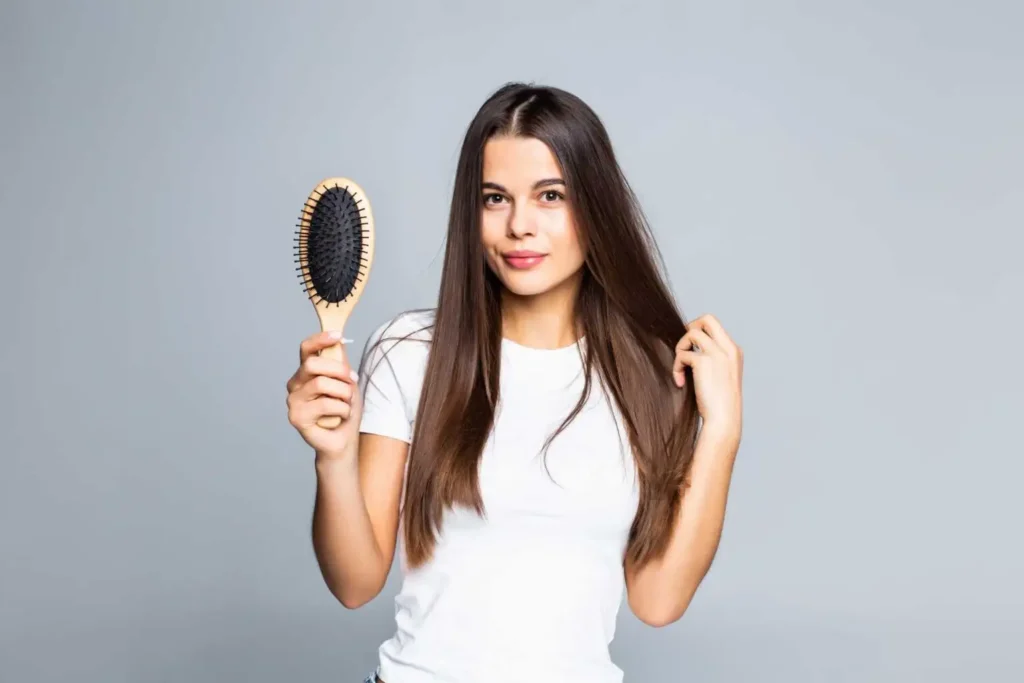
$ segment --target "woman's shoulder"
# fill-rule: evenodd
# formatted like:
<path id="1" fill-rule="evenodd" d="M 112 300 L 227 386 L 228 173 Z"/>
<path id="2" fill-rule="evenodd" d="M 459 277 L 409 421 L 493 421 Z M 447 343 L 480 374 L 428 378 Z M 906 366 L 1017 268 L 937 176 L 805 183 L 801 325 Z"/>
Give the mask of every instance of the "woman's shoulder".
<path id="1" fill-rule="evenodd" d="M 390 345 L 404 344 L 406 342 L 429 342 L 432 338 L 436 309 L 414 309 L 404 311 L 381 322 L 373 331 L 370 336 L 370 341 L 374 343 L 381 343 L 390 342 Z"/>
<path id="2" fill-rule="evenodd" d="M 427 364 L 432 336 L 434 315 L 432 310 L 410 310 L 391 317 L 378 324 L 367 339 L 359 365 L 360 387 L 363 393 L 364 403 L 361 430 L 391 436 L 408 442 L 411 436 L 410 426 L 416 412 Z"/>
<path id="3" fill-rule="evenodd" d="M 398 362 L 409 367 L 410 362 L 415 366 L 425 363 L 433 333 L 435 309 L 416 309 L 402 312 L 379 323 L 369 336 L 363 351 L 363 361 L 361 365 L 366 366 L 369 360 L 378 360 L 386 358 L 390 364 Z"/>

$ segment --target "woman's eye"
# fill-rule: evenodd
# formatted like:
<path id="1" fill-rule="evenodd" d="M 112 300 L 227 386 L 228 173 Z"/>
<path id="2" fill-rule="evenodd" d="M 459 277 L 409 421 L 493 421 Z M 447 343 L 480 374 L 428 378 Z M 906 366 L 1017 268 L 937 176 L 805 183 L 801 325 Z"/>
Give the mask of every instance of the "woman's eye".
<path id="1" fill-rule="evenodd" d="M 548 201 L 557 201 L 562 199 L 562 194 L 557 191 L 546 191 L 543 196 Z"/>
<path id="2" fill-rule="evenodd" d="M 489 194 L 484 197 L 485 204 L 492 204 L 497 203 L 504 199 L 501 195 L 497 194 Z"/>

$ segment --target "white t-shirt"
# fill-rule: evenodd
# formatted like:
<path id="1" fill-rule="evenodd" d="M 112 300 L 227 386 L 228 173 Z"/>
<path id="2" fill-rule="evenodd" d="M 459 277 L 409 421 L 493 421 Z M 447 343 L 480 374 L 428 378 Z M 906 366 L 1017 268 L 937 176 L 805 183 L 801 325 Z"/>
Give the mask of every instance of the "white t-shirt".
<path id="1" fill-rule="evenodd" d="M 609 650 L 624 592 L 623 555 L 639 499 L 636 471 L 621 416 L 611 406 L 596 376 L 585 408 L 551 444 L 544 464 L 543 443 L 577 404 L 584 383 L 579 345 L 553 350 L 527 348 L 506 339 L 502 343 L 500 398 L 494 427 L 481 458 L 480 479 L 485 517 L 463 507 L 448 511 L 431 559 L 424 566 L 408 571 L 400 527 L 397 552 L 405 578 L 395 600 L 397 633 L 379 647 L 379 677 L 386 683 L 525 683 L 534 679 L 570 683 L 621 683 L 624 674 L 610 659 Z M 405 313 L 377 328 L 367 344 L 385 341 L 365 359 L 360 372 L 364 403 L 361 430 L 410 442 L 429 349 L 431 329 L 397 340 L 434 323 L 432 311 Z"/>

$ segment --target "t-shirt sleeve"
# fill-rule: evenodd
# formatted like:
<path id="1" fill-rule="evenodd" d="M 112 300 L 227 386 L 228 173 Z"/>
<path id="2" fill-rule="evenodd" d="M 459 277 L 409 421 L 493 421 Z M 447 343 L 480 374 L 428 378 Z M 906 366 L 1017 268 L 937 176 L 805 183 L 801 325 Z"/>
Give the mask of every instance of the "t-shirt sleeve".
<path id="1" fill-rule="evenodd" d="M 400 377 L 403 365 L 402 350 L 399 340 L 401 334 L 389 329 L 390 325 L 386 324 L 381 326 L 370 335 L 363 350 L 359 372 L 359 385 L 363 398 L 363 410 L 360 425 L 360 432 L 382 435 L 406 442 L 411 443 L 411 423 L 407 413 L 406 396 Z"/>

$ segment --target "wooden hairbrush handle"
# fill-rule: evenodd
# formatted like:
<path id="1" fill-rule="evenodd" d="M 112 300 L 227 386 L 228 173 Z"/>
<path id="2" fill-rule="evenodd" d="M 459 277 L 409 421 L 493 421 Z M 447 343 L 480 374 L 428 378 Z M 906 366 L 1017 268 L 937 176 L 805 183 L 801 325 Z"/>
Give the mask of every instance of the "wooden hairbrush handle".
<path id="1" fill-rule="evenodd" d="M 342 361 L 346 360 L 342 342 L 335 345 L 321 350 L 319 355 L 333 360 Z M 318 426 L 325 429 L 337 429 L 342 423 L 342 417 L 334 415 L 323 415 L 317 421 Z"/>

